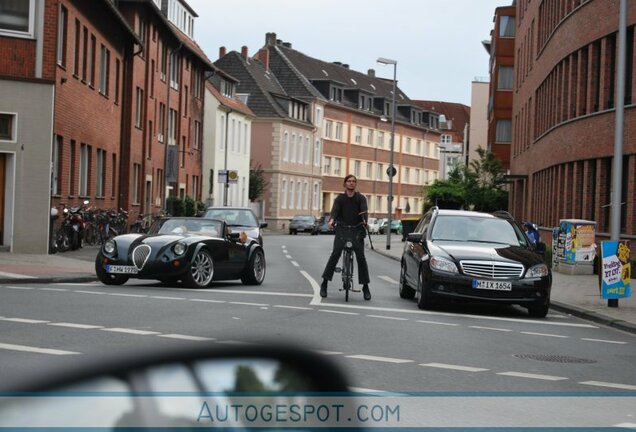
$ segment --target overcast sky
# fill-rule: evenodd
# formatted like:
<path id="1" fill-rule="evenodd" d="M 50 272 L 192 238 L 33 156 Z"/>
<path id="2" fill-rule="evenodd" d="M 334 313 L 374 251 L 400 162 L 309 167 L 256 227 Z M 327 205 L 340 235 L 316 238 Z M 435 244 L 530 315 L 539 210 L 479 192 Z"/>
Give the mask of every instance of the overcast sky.
<path id="1" fill-rule="evenodd" d="M 275 32 L 278 39 L 292 43 L 293 48 L 309 56 L 325 61 L 337 61 L 349 64 L 351 69 L 366 73 L 369 68 L 376 69 L 376 76 L 392 78 L 394 68 L 376 63 L 378 56 L 396 60 L 398 85 L 409 98 L 455 102 L 471 105 L 471 83 L 475 77 L 488 77 L 488 55 L 480 42 L 490 38 L 495 7 L 511 5 L 512 0 L 322 0 L 318 1 L 298 0 L 235 0 L 223 3 L 211 0 L 185 0 L 199 15 L 195 25 L 195 38 L 211 60 L 216 62 L 220 46 L 240 52 L 242 46 L 247 46 L 252 56 L 264 45 L 266 32 Z"/>

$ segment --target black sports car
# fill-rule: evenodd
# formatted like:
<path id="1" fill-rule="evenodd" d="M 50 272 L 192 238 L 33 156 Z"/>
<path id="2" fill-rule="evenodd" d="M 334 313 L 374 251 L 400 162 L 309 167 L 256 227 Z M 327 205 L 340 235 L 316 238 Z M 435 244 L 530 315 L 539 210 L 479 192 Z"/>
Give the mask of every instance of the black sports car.
<path id="1" fill-rule="evenodd" d="M 175 217 L 162 219 L 154 223 L 148 234 L 127 234 L 118 236 L 104 244 L 97 255 L 95 265 L 97 277 L 106 285 L 122 285 L 130 278 L 147 279 L 157 279 L 165 283 L 174 284 L 180 280 L 186 285 L 192 287 L 206 287 L 214 280 L 225 280 L 240 279 L 244 284 L 259 285 L 264 281 L 266 267 L 264 250 L 257 240 L 249 237 L 244 233 L 232 233 L 225 222 L 216 219 Z"/>

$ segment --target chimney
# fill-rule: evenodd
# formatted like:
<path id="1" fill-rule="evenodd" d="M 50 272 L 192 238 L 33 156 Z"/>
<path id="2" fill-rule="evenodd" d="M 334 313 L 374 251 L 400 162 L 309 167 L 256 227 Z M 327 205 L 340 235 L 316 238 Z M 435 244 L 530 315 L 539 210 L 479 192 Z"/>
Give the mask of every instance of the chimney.
<path id="1" fill-rule="evenodd" d="M 346 68 L 344 69 L 349 69 L 349 64 L 342 64 L 342 67 Z"/>
<path id="2" fill-rule="evenodd" d="M 241 50 L 241 54 L 243 58 L 247 59 L 248 57 L 248 47 L 246 46 L 242 46 Z"/>
<path id="3" fill-rule="evenodd" d="M 292 44 L 289 42 L 283 42 L 283 44 L 282 45 L 287 48 L 291 48 L 290 49 L 292 48 Z"/>
<path id="4" fill-rule="evenodd" d="M 258 59 L 263 65 L 265 69 L 265 70 L 269 70 L 269 50 L 266 48 L 261 48 L 258 52 Z"/>
<path id="5" fill-rule="evenodd" d="M 274 32 L 268 32 L 270 33 L 266 33 L 266 42 L 265 40 L 266 45 L 271 46 L 275 45 L 276 43 L 276 33 Z"/>
<path id="6" fill-rule="evenodd" d="M 368 69 L 368 76 L 372 78 L 376 78 L 375 71 L 374 69 Z"/>
<path id="7" fill-rule="evenodd" d="M 219 58 L 221 58 L 225 56 L 226 54 L 226 47 L 222 46 L 219 49 Z"/>
<path id="8" fill-rule="evenodd" d="M 280 45 L 282 44 L 282 40 L 280 39 L 276 39 L 276 45 Z"/>
<path id="9" fill-rule="evenodd" d="M 333 61 L 335 62 L 331 62 L 334 64 L 340 66 L 342 65 L 342 63 L 338 61 Z"/>

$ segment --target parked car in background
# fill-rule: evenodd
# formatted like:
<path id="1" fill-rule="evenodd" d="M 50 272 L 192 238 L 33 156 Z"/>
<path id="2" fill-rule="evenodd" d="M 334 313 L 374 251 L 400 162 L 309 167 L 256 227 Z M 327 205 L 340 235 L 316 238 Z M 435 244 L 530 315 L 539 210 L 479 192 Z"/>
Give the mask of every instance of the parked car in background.
<path id="1" fill-rule="evenodd" d="M 399 282 L 399 296 L 408 299 L 416 297 L 419 309 L 428 308 L 436 299 L 449 299 L 507 304 L 517 304 L 527 308 L 530 316 L 543 318 L 549 313 L 552 273 L 537 252 L 539 246 L 532 245 L 523 230 L 506 211 L 493 214 L 459 210 L 441 210 L 434 206 L 423 218 L 413 232 L 408 235 L 401 259 L 401 270 Z"/>
<path id="2" fill-rule="evenodd" d="M 295 215 L 292 219 L 289 225 L 289 235 L 295 235 L 299 232 L 305 232 L 314 235 L 318 234 L 318 223 L 315 217 L 311 215 Z"/>
<path id="3" fill-rule="evenodd" d="M 368 228 L 369 234 L 378 234 L 379 232 L 379 227 L 381 219 L 370 217 L 367 222 L 368 224 Z"/>
<path id="4" fill-rule="evenodd" d="M 401 234 L 402 230 L 402 225 L 401 220 L 397 219 L 392 219 L 391 222 L 391 231 L 392 233 Z M 383 220 L 382 224 L 379 228 L 379 234 L 386 234 L 387 230 L 387 224 L 388 220 Z"/>
<path id="5" fill-rule="evenodd" d="M 329 230 L 328 225 L 330 218 L 330 216 L 323 216 L 319 218 L 318 222 L 317 233 L 320 234 L 334 234 L 334 230 Z"/>
<path id="6" fill-rule="evenodd" d="M 259 222 L 255 214 L 250 208 L 236 207 L 209 207 L 206 211 L 204 218 L 217 219 L 225 221 L 230 229 L 232 233 L 239 233 L 242 231 L 246 232 L 247 236 L 256 239 L 262 247 L 263 243 L 262 234 L 262 228 L 268 227 L 266 222 Z"/>

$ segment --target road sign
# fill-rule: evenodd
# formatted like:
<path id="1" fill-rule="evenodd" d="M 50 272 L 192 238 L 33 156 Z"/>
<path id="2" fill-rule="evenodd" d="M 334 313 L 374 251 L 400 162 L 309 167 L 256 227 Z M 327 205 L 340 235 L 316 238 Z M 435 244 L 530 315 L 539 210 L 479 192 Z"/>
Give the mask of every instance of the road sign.
<path id="1" fill-rule="evenodd" d="M 393 177 L 396 175 L 397 171 L 395 167 L 393 166 L 387 168 L 386 172 L 388 176 Z"/>
<path id="2" fill-rule="evenodd" d="M 228 170 L 219 170 L 218 173 L 218 178 L 217 178 L 219 183 L 227 183 L 228 178 L 227 177 Z"/>
<path id="3" fill-rule="evenodd" d="M 238 183 L 238 178 L 239 178 L 237 170 L 228 170 L 227 175 L 227 179 L 228 183 Z"/>

